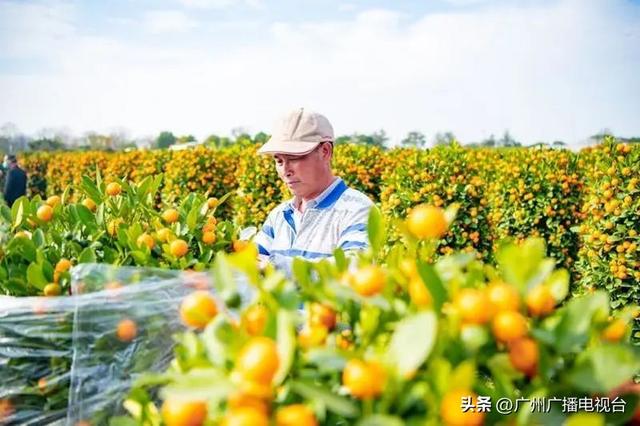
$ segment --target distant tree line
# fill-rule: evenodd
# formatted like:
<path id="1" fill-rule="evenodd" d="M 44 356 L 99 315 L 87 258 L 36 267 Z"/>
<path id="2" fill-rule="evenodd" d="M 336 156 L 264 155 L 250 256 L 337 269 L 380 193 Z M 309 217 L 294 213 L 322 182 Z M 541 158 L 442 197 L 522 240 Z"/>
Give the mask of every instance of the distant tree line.
<path id="1" fill-rule="evenodd" d="M 240 127 L 232 129 L 230 137 L 213 134 L 200 141 L 193 135 L 176 135 L 170 131 L 163 131 L 155 137 L 131 138 L 125 130 L 116 130 L 106 134 L 88 132 L 79 137 L 74 137 L 67 131 L 56 129 L 43 129 L 31 137 L 20 132 L 14 124 L 8 123 L 0 127 L 0 154 L 28 151 L 94 150 L 117 151 L 135 149 L 166 149 L 173 146 L 187 144 L 201 144 L 215 148 L 222 148 L 236 144 L 262 144 L 268 140 L 269 135 L 263 132 L 252 135 Z M 426 148 L 430 146 L 445 146 L 460 143 L 451 131 L 436 133 L 430 142 L 425 134 L 416 130 L 408 133 L 400 142 L 400 146 L 407 147 Z M 336 140 L 336 144 L 350 143 L 388 148 L 389 136 L 381 129 L 370 134 L 358 133 L 340 136 Z M 524 145 L 511 135 L 508 130 L 499 139 L 492 134 L 484 140 L 463 144 L 468 147 L 519 147 Z M 592 144 L 598 144 L 605 136 L 613 134 L 606 129 L 588 138 Z M 563 141 L 557 140 L 552 142 L 539 142 L 529 146 L 546 146 L 561 148 L 567 146 Z M 630 138 L 618 138 L 621 142 L 640 143 L 640 136 Z"/>

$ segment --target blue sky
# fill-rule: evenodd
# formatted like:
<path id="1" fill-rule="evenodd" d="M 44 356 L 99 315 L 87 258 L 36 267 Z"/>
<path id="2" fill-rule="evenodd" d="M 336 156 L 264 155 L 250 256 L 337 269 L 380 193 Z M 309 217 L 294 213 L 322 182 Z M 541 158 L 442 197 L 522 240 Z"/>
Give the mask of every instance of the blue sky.
<path id="1" fill-rule="evenodd" d="M 640 136 L 640 0 L 559 0 L 513 1 L 483 0 L 387 1 L 146 0 L 86 1 L 0 1 L 0 124 L 12 122 L 23 132 L 35 134 L 63 129 L 69 133 L 126 131 L 133 137 L 151 136 L 163 130 L 205 138 L 210 133 L 227 134 L 239 126 L 251 132 L 268 131 L 281 114 L 299 105 L 325 113 L 339 135 L 385 129 L 395 143 L 412 130 L 423 131 L 431 141 L 436 132 L 451 131 L 465 143 L 508 131 L 524 143 L 562 139 L 576 145 L 606 127 L 623 136 Z"/>

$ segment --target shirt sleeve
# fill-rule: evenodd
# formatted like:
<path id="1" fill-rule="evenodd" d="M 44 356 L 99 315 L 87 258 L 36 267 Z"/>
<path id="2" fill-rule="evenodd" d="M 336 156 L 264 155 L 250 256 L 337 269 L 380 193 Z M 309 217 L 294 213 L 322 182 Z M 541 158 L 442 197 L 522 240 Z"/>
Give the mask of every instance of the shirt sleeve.
<path id="1" fill-rule="evenodd" d="M 370 209 L 374 204 L 367 204 L 348 214 L 344 223 L 336 246 L 346 252 L 350 250 L 361 250 L 369 247 L 369 242 L 367 234 L 367 223 Z"/>
<path id="2" fill-rule="evenodd" d="M 260 261 L 264 262 L 270 258 L 271 252 L 275 235 L 274 224 L 274 220 L 273 213 L 270 213 L 267 217 L 262 227 L 258 232 L 254 238 L 254 242 L 255 242 L 258 248 Z"/>

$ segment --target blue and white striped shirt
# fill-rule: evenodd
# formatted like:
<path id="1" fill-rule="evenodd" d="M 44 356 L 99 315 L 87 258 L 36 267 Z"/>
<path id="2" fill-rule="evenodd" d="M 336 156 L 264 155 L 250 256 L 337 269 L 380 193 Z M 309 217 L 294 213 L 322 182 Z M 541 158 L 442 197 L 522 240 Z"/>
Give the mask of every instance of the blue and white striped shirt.
<path id="1" fill-rule="evenodd" d="M 367 219 L 373 203 L 364 193 L 348 187 L 342 179 L 336 178 L 329 187 L 307 205 L 299 220 L 294 220 L 294 215 L 299 213 L 295 208 L 293 199 L 284 202 L 271 211 L 254 240 L 258 245 L 261 260 L 266 260 L 278 267 L 282 267 L 289 272 L 292 259 L 298 256 L 308 260 L 318 260 L 332 256 L 335 249 L 352 250 L 363 249 L 369 246 L 366 229 Z"/>

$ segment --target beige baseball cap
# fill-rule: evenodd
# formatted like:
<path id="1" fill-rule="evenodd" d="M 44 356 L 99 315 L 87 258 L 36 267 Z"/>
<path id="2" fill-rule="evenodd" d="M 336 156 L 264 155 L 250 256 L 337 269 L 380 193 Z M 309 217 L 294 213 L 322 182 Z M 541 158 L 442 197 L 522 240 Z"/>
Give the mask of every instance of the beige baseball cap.
<path id="1" fill-rule="evenodd" d="M 310 152 L 323 142 L 334 142 L 334 134 L 332 126 L 326 117 L 318 113 L 310 111 L 305 111 L 303 107 L 289 113 L 278 122 L 272 135 L 268 141 L 258 150 L 258 154 L 278 154 L 303 155 Z"/>

